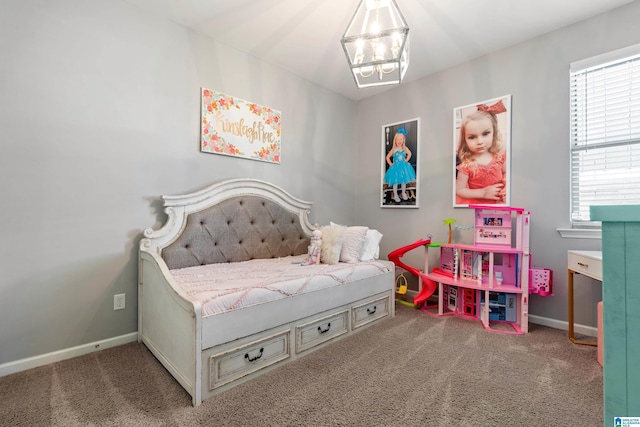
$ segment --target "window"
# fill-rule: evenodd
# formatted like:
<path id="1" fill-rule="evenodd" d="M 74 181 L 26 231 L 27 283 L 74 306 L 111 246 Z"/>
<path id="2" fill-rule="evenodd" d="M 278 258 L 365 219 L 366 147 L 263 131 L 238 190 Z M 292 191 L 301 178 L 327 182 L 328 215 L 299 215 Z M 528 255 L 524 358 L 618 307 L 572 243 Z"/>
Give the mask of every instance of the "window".
<path id="1" fill-rule="evenodd" d="M 570 134 L 571 150 L 571 219 L 573 226 L 593 226 L 599 224 L 590 220 L 590 205 L 640 204 L 640 44 L 632 47 L 571 64 L 570 76 L 571 92 L 570 106 L 571 124 Z"/>

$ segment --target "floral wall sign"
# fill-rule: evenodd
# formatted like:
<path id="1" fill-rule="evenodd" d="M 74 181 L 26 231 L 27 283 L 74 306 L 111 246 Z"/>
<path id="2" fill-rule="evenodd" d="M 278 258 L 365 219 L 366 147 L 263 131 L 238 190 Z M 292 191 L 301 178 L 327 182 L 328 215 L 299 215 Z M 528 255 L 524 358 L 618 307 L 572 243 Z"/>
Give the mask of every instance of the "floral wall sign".
<path id="1" fill-rule="evenodd" d="M 281 113 L 276 110 L 202 87 L 201 100 L 202 119 L 201 128 L 201 152 L 213 153 L 280 164 L 281 142 Z"/>

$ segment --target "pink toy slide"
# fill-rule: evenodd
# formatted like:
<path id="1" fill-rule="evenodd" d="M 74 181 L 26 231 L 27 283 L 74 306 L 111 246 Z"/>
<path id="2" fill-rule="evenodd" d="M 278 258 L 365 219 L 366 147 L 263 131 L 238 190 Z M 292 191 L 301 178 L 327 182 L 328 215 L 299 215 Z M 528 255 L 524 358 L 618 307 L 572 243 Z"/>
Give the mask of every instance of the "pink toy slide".
<path id="1" fill-rule="evenodd" d="M 415 276 L 421 278 L 423 286 L 421 291 L 414 298 L 414 305 L 418 306 L 424 302 L 435 292 L 437 285 L 433 280 L 427 278 L 423 272 L 416 268 L 403 263 L 400 259 L 405 253 L 418 247 L 432 243 L 430 239 L 420 239 L 415 242 L 400 248 L 396 249 L 388 254 L 388 259 L 396 265 L 406 270 Z"/>

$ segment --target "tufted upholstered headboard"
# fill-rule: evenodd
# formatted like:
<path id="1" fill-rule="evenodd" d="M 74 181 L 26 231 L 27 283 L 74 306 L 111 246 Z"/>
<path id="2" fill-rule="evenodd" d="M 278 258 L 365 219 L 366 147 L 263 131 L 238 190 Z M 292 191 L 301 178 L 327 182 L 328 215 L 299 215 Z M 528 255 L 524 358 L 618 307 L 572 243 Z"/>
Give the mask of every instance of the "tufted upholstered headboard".
<path id="1" fill-rule="evenodd" d="M 159 230 L 147 229 L 143 232 L 146 238 L 141 241 L 141 249 L 155 252 L 161 256 L 169 269 L 174 269 L 206 264 L 244 261 L 256 258 L 270 258 L 306 254 L 309 243 L 312 227 L 308 219 L 311 203 L 297 199 L 273 184 L 257 180 L 238 179 L 225 181 L 205 188 L 199 191 L 181 196 L 163 196 L 166 213 L 169 217 L 166 224 Z"/>
<path id="2" fill-rule="evenodd" d="M 170 269 L 215 263 L 247 261 L 256 258 L 262 259 L 298 255 L 306 253 L 310 241 L 309 237 L 302 229 L 297 215 L 287 210 L 270 200 L 255 196 L 240 196 L 224 201 L 205 210 L 188 215 L 186 225 L 181 235 L 171 244 L 162 251 L 162 256 Z"/>

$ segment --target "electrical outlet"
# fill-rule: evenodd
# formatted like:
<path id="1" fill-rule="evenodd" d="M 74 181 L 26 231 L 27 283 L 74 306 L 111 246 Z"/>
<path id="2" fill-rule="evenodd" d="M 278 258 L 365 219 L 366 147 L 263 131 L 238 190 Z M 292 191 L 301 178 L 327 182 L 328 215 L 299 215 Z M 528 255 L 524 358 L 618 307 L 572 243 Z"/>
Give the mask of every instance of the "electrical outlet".
<path id="1" fill-rule="evenodd" d="M 125 295 L 124 293 L 122 294 L 118 294 L 114 295 L 114 310 L 120 310 L 125 309 Z"/>

